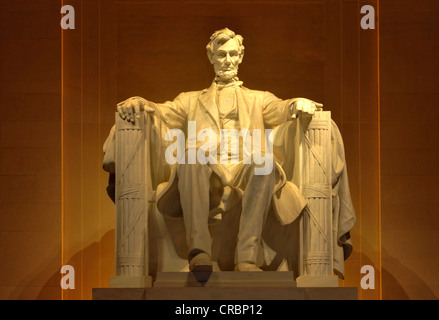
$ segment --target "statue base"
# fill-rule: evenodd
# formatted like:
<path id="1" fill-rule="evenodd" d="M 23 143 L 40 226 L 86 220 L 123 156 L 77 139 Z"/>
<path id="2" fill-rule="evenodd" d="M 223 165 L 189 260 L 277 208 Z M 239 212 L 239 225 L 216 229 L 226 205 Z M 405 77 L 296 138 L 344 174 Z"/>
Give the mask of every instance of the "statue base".
<path id="1" fill-rule="evenodd" d="M 339 281 L 337 276 L 312 276 L 306 275 L 304 276 L 300 276 L 296 279 L 297 287 L 338 287 L 339 285 Z"/>
<path id="2" fill-rule="evenodd" d="M 300 287 L 294 280 L 292 272 L 217 272 L 201 274 L 196 274 L 188 272 L 158 272 L 152 287 L 120 287 L 125 279 L 118 279 L 119 283 L 113 279 L 122 277 L 112 277 L 112 288 L 94 288 L 92 294 L 93 300 L 358 300 L 358 288 L 321 286 L 315 287 Z M 133 281 L 127 284 L 140 284 L 142 281 Z"/>
<path id="3" fill-rule="evenodd" d="M 154 287 L 150 288 L 94 288 L 92 294 L 93 300 L 278 300 L 358 300 L 358 289 L 354 287 L 322 288 L 272 287 L 259 288 L 254 290 L 249 290 L 249 287 Z"/>
<path id="4" fill-rule="evenodd" d="M 139 288 L 152 287 L 152 278 L 149 276 L 113 276 L 115 277 L 110 277 L 110 288 Z"/>
<path id="5" fill-rule="evenodd" d="M 153 286 L 156 287 L 296 287 L 296 284 L 294 280 L 294 273 L 286 271 L 266 272 L 240 272 L 227 271 L 223 272 L 200 272 L 196 273 L 188 272 L 158 272 Z"/>

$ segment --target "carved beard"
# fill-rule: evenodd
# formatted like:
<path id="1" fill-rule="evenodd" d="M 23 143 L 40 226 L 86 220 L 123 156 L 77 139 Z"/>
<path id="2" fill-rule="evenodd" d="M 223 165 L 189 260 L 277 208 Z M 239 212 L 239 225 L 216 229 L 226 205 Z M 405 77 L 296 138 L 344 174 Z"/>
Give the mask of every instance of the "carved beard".
<path id="1" fill-rule="evenodd" d="M 234 68 L 234 69 L 226 71 L 219 70 L 216 74 L 216 75 L 219 79 L 223 81 L 227 81 L 231 80 L 237 76 L 238 72 L 238 68 Z"/>

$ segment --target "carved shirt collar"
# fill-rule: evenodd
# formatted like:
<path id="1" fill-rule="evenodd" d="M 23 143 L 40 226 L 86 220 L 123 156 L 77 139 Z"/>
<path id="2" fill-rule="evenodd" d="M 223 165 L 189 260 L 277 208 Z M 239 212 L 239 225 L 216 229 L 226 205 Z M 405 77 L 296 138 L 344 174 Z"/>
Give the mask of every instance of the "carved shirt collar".
<path id="1" fill-rule="evenodd" d="M 216 77 L 214 81 L 214 83 L 216 83 L 218 91 L 224 88 L 230 88 L 241 87 L 243 84 L 243 82 L 238 80 L 240 79 L 237 77 L 233 78 L 233 79 L 231 82 L 227 83 L 226 84 L 222 82 Z"/>

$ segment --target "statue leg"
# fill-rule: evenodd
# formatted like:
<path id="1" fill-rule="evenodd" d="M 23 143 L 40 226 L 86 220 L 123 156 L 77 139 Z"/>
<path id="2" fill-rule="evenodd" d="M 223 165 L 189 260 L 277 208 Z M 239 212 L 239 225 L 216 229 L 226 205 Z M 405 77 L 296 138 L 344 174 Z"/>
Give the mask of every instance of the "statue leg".
<path id="1" fill-rule="evenodd" d="M 275 167 L 272 172 L 266 175 L 255 175 L 256 164 L 253 163 L 248 165 L 243 165 L 234 177 L 234 185 L 244 190 L 244 194 L 242 200 L 242 210 L 239 227 L 238 240 L 236 251 L 235 260 L 236 270 L 241 271 L 255 271 L 260 269 L 256 267 L 256 262 L 262 234 L 263 226 L 265 222 L 270 204 L 275 184 Z"/>
<path id="2" fill-rule="evenodd" d="M 211 254 L 211 236 L 208 228 L 209 210 L 209 180 L 213 170 L 207 165 L 202 165 L 198 164 L 181 164 L 177 166 L 178 186 L 183 213 L 188 249 L 188 259 L 190 264 L 194 258 L 203 260 L 200 264 L 205 266 L 204 268 L 210 269 L 206 264 L 211 266 L 210 260 Z"/>

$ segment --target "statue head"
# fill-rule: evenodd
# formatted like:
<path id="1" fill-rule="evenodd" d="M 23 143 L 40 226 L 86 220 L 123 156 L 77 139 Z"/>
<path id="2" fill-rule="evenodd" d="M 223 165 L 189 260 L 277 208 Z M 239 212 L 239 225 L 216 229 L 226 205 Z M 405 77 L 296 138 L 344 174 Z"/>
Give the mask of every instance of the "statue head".
<path id="1" fill-rule="evenodd" d="M 243 37 L 235 34 L 232 30 L 225 28 L 214 32 L 210 38 L 210 42 L 206 46 L 209 61 L 213 64 L 216 76 L 220 81 L 229 82 L 238 75 L 238 65 L 242 62 L 244 54 Z"/>

